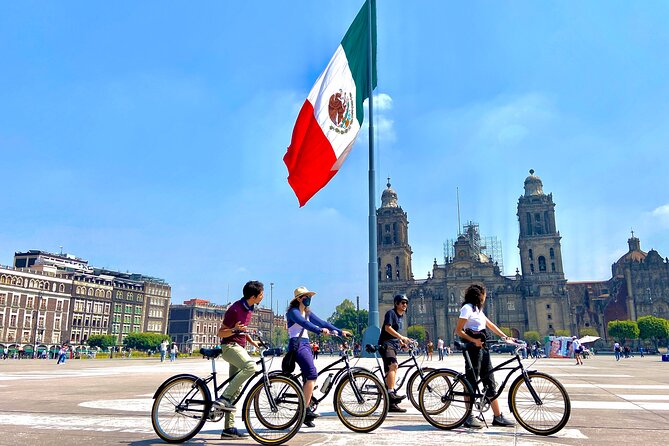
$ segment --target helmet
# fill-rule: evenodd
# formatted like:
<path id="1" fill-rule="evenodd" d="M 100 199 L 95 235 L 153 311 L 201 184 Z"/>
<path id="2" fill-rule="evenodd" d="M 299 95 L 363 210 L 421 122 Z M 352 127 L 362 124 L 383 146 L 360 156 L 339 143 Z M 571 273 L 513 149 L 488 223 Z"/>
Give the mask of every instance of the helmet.
<path id="1" fill-rule="evenodd" d="M 403 301 L 409 302 L 409 300 L 405 294 L 396 294 L 394 298 L 394 305 L 396 305 Z"/>

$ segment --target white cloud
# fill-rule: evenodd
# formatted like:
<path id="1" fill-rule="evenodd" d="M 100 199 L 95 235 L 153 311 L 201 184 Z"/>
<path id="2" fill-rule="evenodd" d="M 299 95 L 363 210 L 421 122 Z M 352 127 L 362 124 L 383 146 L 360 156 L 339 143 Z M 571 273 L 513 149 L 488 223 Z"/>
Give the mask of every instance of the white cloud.
<path id="1" fill-rule="evenodd" d="M 391 96 L 384 93 L 374 95 L 374 122 L 375 136 L 380 143 L 385 145 L 394 143 L 397 139 L 394 127 L 394 120 L 390 117 L 393 106 L 393 100 Z M 367 144 L 369 129 L 369 120 L 368 99 L 364 103 L 365 120 L 359 134 L 358 140 L 363 144 Z"/>
<path id="2" fill-rule="evenodd" d="M 382 112 L 385 111 L 391 110 L 393 106 L 393 99 L 389 95 L 385 93 L 381 93 L 374 96 L 374 100 L 375 110 Z"/>
<path id="3" fill-rule="evenodd" d="M 660 206 L 651 212 L 651 215 L 660 219 L 665 222 L 669 222 L 669 204 L 665 204 L 665 205 Z"/>

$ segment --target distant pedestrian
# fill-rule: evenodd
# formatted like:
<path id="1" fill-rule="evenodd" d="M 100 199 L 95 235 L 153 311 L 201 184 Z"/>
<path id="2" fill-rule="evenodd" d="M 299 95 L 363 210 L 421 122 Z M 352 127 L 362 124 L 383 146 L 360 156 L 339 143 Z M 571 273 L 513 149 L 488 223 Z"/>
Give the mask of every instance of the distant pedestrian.
<path id="1" fill-rule="evenodd" d="M 640 357 L 642 357 L 643 359 L 644 355 L 644 349 L 641 345 L 639 348 Z"/>
<path id="2" fill-rule="evenodd" d="M 4 360 L 8 359 L 9 353 L 9 351 L 7 347 L 4 347 L 3 354 L 3 360 Z"/>
<path id="3" fill-rule="evenodd" d="M 160 345 L 160 362 L 164 362 L 166 356 L 169 343 L 168 343 L 166 339 L 164 339 Z"/>
<path id="4" fill-rule="evenodd" d="M 433 353 L 434 345 L 432 341 L 430 340 L 429 340 L 426 347 L 427 353 L 427 360 L 431 361 L 433 358 Z"/>
<path id="5" fill-rule="evenodd" d="M 178 348 L 175 342 L 173 342 L 170 351 L 170 362 L 174 362 L 176 359 L 178 352 Z"/>
<path id="6" fill-rule="evenodd" d="M 58 358 L 57 365 L 61 364 L 66 362 L 66 359 L 67 351 L 65 346 L 62 346 L 58 353 Z"/>
<path id="7" fill-rule="evenodd" d="M 619 343 L 615 341 L 613 347 L 616 360 L 617 361 L 619 361 L 621 356 L 621 348 Z"/>
<path id="8" fill-rule="evenodd" d="M 440 337 L 438 338 L 437 347 L 439 360 L 442 361 L 444 358 L 444 342 L 442 338 Z"/>
<path id="9" fill-rule="evenodd" d="M 629 346 L 625 346 L 623 349 L 624 353 L 624 357 L 627 359 L 628 359 L 632 356 L 631 353 L 631 349 Z"/>
<path id="10" fill-rule="evenodd" d="M 583 350 L 583 348 L 580 342 L 576 337 L 577 336 L 573 336 L 572 339 L 572 343 L 571 343 L 574 355 L 574 357 L 576 361 L 576 365 L 583 365 L 581 354 Z"/>

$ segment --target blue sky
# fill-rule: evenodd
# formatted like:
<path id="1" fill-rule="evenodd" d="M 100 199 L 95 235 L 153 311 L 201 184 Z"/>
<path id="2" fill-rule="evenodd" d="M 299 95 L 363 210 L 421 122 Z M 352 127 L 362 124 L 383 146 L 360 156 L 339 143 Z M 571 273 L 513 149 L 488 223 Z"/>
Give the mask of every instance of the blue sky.
<path id="1" fill-rule="evenodd" d="M 367 307 L 367 137 L 363 134 L 335 179 L 300 210 L 282 161 L 299 108 L 361 6 L 362 1 L 216 2 L 181 3 L 177 2 L 12 2 L 0 1 L 0 150 L 3 185 L 0 225 L 0 264 L 11 265 L 13 252 L 35 249 L 75 254 L 98 266 L 162 277 L 172 285 L 174 303 L 198 296 L 221 304 L 238 297 L 247 279 L 274 282 L 272 300 L 283 309 L 294 288 L 302 284 L 318 292 L 312 304 L 319 315 L 329 316 L 341 299 L 361 296 L 361 306 Z M 572 281 L 609 279 L 611 264 L 625 252 L 631 227 L 643 246 L 669 257 L 669 159 L 669 81 L 669 5 L 665 2 L 465 2 L 380 0 L 378 5 L 377 192 L 378 203 L 388 175 L 408 216 L 415 278 L 425 278 L 435 257 L 443 263 L 443 242 L 457 236 L 456 186 L 460 192 L 462 221 L 477 221 L 484 236 L 496 236 L 502 242 L 506 275 L 518 266 L 516 205 L 530 168 L 543 180 L 545 193 L 553 193 L 567 279 Z"/>

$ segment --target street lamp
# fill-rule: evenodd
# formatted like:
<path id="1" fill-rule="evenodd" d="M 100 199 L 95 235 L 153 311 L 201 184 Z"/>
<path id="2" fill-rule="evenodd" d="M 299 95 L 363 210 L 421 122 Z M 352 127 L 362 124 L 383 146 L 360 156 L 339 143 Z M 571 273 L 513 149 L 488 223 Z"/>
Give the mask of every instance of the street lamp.
<path id="1" fill-rule="evenodd" d="M 274 312 L 273 303 L 273 289 L 274 283 L 270 281 L 270 308 L 271 312 L 270 329 L 270 333 L 269 337 L 270 341 L 270 344 L 272 344 L 273 334 Z"/>

